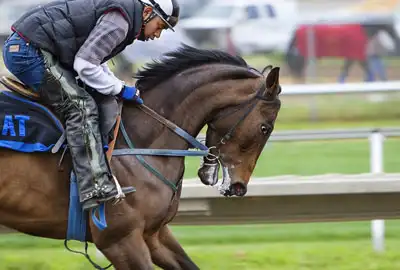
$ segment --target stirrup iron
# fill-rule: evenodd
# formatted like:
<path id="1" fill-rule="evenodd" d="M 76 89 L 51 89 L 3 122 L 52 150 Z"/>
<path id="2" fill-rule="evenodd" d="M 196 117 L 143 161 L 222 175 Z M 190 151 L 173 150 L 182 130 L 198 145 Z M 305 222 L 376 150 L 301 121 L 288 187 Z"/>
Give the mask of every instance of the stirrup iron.
<path id="1" fill-rule="evenodd" d="M 121 202 L 125 199 L 126 196 L 125 196 L 124 192 L 123 192 L 118 180 L 117 179 L 114 175 L 112 175 L 114 182 L 116 186 L 117 191 L 117 195 L 115 197 L 115 201 L 114 199 L 113 205 L 115 205 Z"/>

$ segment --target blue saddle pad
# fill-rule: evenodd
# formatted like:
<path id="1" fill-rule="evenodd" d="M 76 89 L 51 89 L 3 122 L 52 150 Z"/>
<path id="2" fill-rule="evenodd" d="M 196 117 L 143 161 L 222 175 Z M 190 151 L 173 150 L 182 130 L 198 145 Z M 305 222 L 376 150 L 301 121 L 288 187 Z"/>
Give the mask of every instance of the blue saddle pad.
<path id="1" fill-rule="evenodd" d="M 21 152 L 46 152 L 50 151 L 62 134 L 64 130 L 62 123 L 59 120 L 51 111 L 41 104 L 25 98 L 18 94 L 7 91 L 0 91 L 0 148 L 6 148 Z"/>
<path id="2" fill-rule="evenodd" d="M 18 94 L 3 90 L 0 94 L 0 147 L 22 152 L 49 152 L 61 136 L 64 130 L 63 126 L 57 117 L 43 105 L 25 98 Z M 74 173 L 71 171 L 70 188 L 70 195 L 68 219 L 68 227 L 66 239 L 71 240 L 86 241 L 86 232 L 87 220 L 79 202 L 77 182 Z"/>
<path id="3" fill-rule="evenodd" d="M 62 135 L 64 128 L 60 120 L 49 109 L 37 102 L 27 99 L 19 94 L 7 91 L 0 91 L 0 148 L 6 148 L 21 152 L 50 152 L 53 147 Z M 78 188 L 75 174 L 71 171 L 70 180 L 70 194 L 68 218 L 68 225 L 66 239 L 86 242 L 87 213 L 84 213 L 79 202 Z M 105 229 L 107 225 L 105 218 L 105 213 L 104 204 L 102 204 L 91 215 L 95 225 L 101 230 Z M 99 218 L 97 218 L 96 213 L 98 214 Z"/>

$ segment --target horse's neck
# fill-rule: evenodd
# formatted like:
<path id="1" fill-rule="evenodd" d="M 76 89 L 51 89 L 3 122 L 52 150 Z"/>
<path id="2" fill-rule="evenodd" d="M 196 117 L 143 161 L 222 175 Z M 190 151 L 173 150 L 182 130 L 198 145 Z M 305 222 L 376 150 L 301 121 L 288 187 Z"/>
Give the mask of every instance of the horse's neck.
<path id="1" fill-rule="evenodd" d="M 188 89 L 169 89 L 178 84 L 170 82 L 165 85 L 144 93 L 143 98 L 146 105 L 154 110 L 186 131 L 195 138 L 207 121 L 212 119 L 213 115 L 218 112 L 218 110 L 227 106 L 239 104 L 249 99 L 249 96 L 254 95 L 254 88 L 256 83 L 254 79 L 244 80 L 221 80 L 217 82 L 213 81 L 194 87 L 190 83 L 183 87 Z M 131 140 L 136 148 L 169 149 L 187 149 L 189 145 L 186 141 L 152 118 L 133 105 L 125 104 L 122 113 L 122 121 Z M 183 176 L 184 166 L 184 158 L 153 158 L 149 157 L 145 160 L 151 160 L 150 163 L 165 177 L 176 183 Z M 128 146 L 120 131 L 116 143 L 116 149 L 129 147 Z M 159 180 L 156 178 L 147 178 L 139 183 L 159 186 Z M 131 167 L 136 161 L 131 158 L 118 159 L 122 163 L 126 163 L 125 168 Z M 135 176 L 122 179 L 125 181 L 135 182 Z"/>
<path id="2" fill-rule="evenodd" d="M 254 79 L 247 80 L 238 80 L 212 81 L 206 84 L 203 84 L 193 90 L 190 85 L 186 85 L 188 89 L 181 89 L 175 92 L 176 88 L 167 90 L 159 88 L 145 93 L 144 98 L 145 104 L 195 137 L 201 130 L 208 120 L 212 118 L 214 113 L 220 109 L 232 105 L 238 104 L 248 100 L 250 95 L 254 94 Z M 127 132 L 137 147 L 180 149 L 187 148 L 188 144 L 167 128 L 133 106 L 126 106 L 123 110 L 122 118 Z M 117 141 L 117 148 L 126 147 L 123 139 L 120 135 Z"/>

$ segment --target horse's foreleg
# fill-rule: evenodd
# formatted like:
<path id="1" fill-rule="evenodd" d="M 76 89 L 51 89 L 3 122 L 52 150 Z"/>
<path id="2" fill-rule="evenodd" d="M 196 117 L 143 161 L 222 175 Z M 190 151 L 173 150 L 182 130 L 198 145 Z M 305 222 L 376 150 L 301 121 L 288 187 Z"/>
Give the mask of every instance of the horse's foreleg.
<path id="1" fill-rule="evenodd" d="M 163 268 L 164 269 L 176 269 L 189 270 L 200 269 L 190 258 L 183 249 L 170 230 L 167 225 L 164 225 L 150 242 L 148 241 L 149 246 L 154 263 Z"/>
<path id="2" fill-rule="evenodd" d="M 159 238 L 159 234 L 158 232 L 147 239 L 146 238 L 146 242 L 150 251 L 153 262 L 155 264 L 161 268 L 167 270 L 178 270 L 182 269 L 179 263 L 175 258 L 175 254 L 160 242 Z"/>
<path id="3" fill-rule="evenodd" d="M 140 230 L 133 230 L 130 234 L 116 242 L 106 247 L 98 246 L 99 249 L 113 265 L 117 270 L 147 270 L 154 269 L 149 250 L 143 238 L 142 231 Z"/>

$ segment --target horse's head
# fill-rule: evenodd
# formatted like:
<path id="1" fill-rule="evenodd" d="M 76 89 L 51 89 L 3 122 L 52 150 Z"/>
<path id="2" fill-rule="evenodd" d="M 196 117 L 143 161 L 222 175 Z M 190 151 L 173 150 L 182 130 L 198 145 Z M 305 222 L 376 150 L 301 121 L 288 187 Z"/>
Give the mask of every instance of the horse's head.
<path id="1" fill-rule="evenodd" d="M 227 196 L 234 195 L 242 196 L 246 194 L 247 186 L 258 159 L 274 127 L 275 120 L 280 109 L 280 101 L 278 97 L 281 90 L 279 83 L 279 68 L 266 67 L 262 73 L 250 69 L 247 63 L 240 57 L 231 55 L 219 50 L 201 50 L 185 45 L 181 49 L 168 53 L 162 60 L 149 63 L 147 67 L 137 74 L 138 81 L 137 85 L 143 95 L 146 104 L 193 136 L 197 136 L 204 125 L 209 124 L 206 136 L 206 144 L 209 149 L 209 155 L 203 159 L 204 163 L 197 173 L 205 185 L 215 185 L 218 181 L 218 171 L 221 163 L 223 171 L 223 180 L 220 188 L 222 193 Z M 124 119 L 127 132 L 135 135 L 135 143 L 141 147 L 161 148 L 172 147 L 176 149 L 187 147 L 189 144 L 177 136 L 170 136 L 170 129 L 166 129 L 163 125 L 154 125 L 150 128 L 140 128 L 139 123 L 152 123 L 150 118 L 138 119 L 144 116 L 137 113 L 137 109 L 124 106 Z M 174 162 L 174 170 L 170 172 L 171 178 L 181 177 L 184 165 L 183 159 L 163 159 L 165 163 L 158 167 L 166 166 L 167 162 Z M 262 74 L 267 71 L 266 75 Z"/>
<path id="2" fill-rule="evenodd" d="M 204 163 L 198 171 L 198 175 L 203 183 L 207 185 L 215 185 L 218 181 L 219 162 L 222 166 L 223 172 L 223 180 L 220 186 L 220 193 L 226 196 L 244 196 L 247 191 L 247 186 L 258 159 L 274 128 L 275 120 L 280 109 L 280 101 L 278 97 L 281 91 L 279 83 L 279 67 L 272 68 L 266 67 L 270 70 L 266 76 L 262 76 L 257 87 L 255 95 L 245 102 L 234 106 L 230 106 L 219 111 L 208 123 L 208 127 L 206 137 L 206 145 L 211 148 L 211 154 L 204 159 Z"/>

